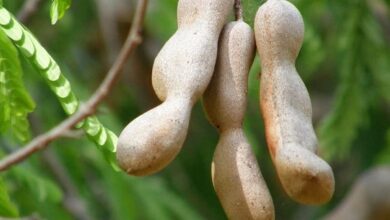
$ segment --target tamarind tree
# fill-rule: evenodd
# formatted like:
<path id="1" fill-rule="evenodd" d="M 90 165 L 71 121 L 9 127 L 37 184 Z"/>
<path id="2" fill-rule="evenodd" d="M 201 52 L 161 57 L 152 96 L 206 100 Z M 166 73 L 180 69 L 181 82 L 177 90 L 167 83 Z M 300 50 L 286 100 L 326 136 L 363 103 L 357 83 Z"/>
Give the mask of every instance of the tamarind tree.
<path id="1" fill-rule="evenodd" d="M 303 45 L 295 63 L 296 69 L 307 88 L 313 109 L 312 122 L 318 141 L 317 152 L 333 169 L 336 184 L 334 196 L 328 203 L 315 206 L 305 206 L 293 201 L 283 189 L 292 185 L 278 177 L 267 144 L 266 129 L 259 105 L 259 91 L 263 91 L 267 69 L 266 58 L 256 56 L 252 65 L 253 54 L 240 52 L 242 34 L 236 37 L 233 26 L 225 33 L 230 35 L 224 41 L 220 34 L 224 24 L 236 19 L 248 24 L 245 34 L 251 34 L 249 27 L 256 31 L 256 23 L 265 22 L 265 17 L 255 21 L 256 12 L 266 0 L 220 0 L 215 8 L 186 0 L 182 20 L 177 21 L 178 0 L 89 0 L 83 1 L 61 0 L 0 0 L 0 219 L 207 219 L 246 218 L 265 202 L 270 218 L 283 219 L 343 219 L 354 206 L 367 207 L 356 212 L 354 218 L 369 219 L 389 219 L 387 203 L 373 187 L 387 192 L 385 181 L 389 179 L 390 141 L 390 0 L 316 0 L 291 0 L 302 16 L 304 27 Z M 141 178 L 131 177 L 121 170 L 116 158 L 118 137 L 129 122 L 153 108 L 178 98 L 180 102 L 171 109 L 174 116 L 164 121 L 162 112 L 146 120 L 148 128 L 155 126 L 162 133 L 155 139 L 165 144 L 171 136 L 162 129 L 170 123 L 174 126 L 182 119 L 189 124 L 176 129 L 184 134 L 174 156 L 167 154 L 172 161 L 162 172 Z M 249 207 L 232 205 L 230 201 L 244 202 L 245 190 L 256 185 L 265 190 L 263 200 Z M 231 170 L 234 153 L 246 156 L 237 160 L 241 170 L 251 172 L 253 184 L 234 186 L 245 177 L 237 178 L 229 185 L 225 180 L 240 174 L 239 169 Z M 174 53 L 168 48 L 163 55 L 157 56 L 164 45 L 176 32 L 181 21 L 187 25 L 195 21 L 200 23 L 199 27 L 185 27 L 167 47 L 173 47 L 183 54 L 179 57 L 171 57 Z M 194 72 L 199 68 L 207 71 L 201 83 L 196 74 L 180 78 L 180 74 Z M 155 161 L 162 152 L 157 151 L 131 155 L 143 156 Z M 180 67 L 175 75 L 166 76 L 169 61 Z M 133 141 L 141 133 L 137 126 L 125 142 Z M 255 50 L 252 36 L 246 36 L 247 48 Z M 231 15 L 221 15 L 218 7 L 226 7 Z M 156 55 L 161 63 L 157 70 L 153 69 Z M 250 66 L 235 63 L 239 58 L 246 59 L 243 63 L 250 62 Z M 184 11 L 196 6 L 202 8 L 200 12 Z M 231 73 L 232 77 L 220 75 L 220 70 Z M 230 143 L 244 143 L 245 147 L 239 148 Z M 226 50 L 226 55 L 216 55 L 219 38 L 218 53 Z M 217 166 L 217 170 L 210 171 L 212 161 Z M 204 106 L 198 101 L 206 90 L 203 98 Z M 299 103 L 291 93 L 291 102 Z M 184 63 L 188 58 L 192 61 L 191 65 Z M 224 151 L 223 147 L 231 147 L 229 152 Z M 223 172 L 222 178 L 218 179 L 218 172 Z M 160 73 L 152 79 L 152 72 Z M 181 117 L 175 111 L 185 112 Z M 156 162 L 156 169 L 163 165 Z M 260 197 L 252 196 L 254 202 Z M 218 81 L 230 86 L 221 86 Z M 230 127 L 237 129 L 230 133 Z"/>

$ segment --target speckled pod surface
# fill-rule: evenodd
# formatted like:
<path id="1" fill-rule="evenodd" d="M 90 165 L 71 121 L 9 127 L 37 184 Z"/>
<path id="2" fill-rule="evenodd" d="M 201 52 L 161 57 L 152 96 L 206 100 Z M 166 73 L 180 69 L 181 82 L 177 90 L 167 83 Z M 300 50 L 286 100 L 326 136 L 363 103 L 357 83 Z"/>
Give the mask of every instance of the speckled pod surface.
<path id="1" fill-rule="evenodd" d="M 295 67 L 295 61 L 302 45 L 304 33 L 304 23 L 301 15 L 294 5 L 284 0 L 269 0 L 259 8 L 255 20 L 255 35 L 257 48 L 260 56 L 262 69 L 260 91 L 260 103 L 262 115 L 265 123 L 266 137 L 268 147 L 279 177 L 284 189 L 292 199 L 305 204 L 321 204 L 327 202 L 332 197 L 334 190 L 334 179 L 332 169 L 326 162 L 316 155 L 318 142 L 312 124 L 312 111 L 310 98 L 308 92 Z"/>
<path id="2" fill-rule="evenodd" d="M 117 157 L 119 164 L 127 173 L 134 175 L 149 175 L 162 169 L 170 163 L 179 152 L 186 138 L 192 106 L 201 96 L 207 87 L 212 76 L 217 54 L 218 37 L 230 11 L 233 6 L 234 0 L 180 0 L 178 4 L 178 30 L 165 44 L 157 56 L 153 65 L 152 80 L 153 87 L 158 97 L 163 103 L 133 120 L 122 132 L 118 140 Z"/>
<path id="3" fill-rule="evenodd" d="M 229 219 L 236 220 L 244 219 L 248 220 L 252 219 L 265 220 L 274 219 L 274 209 L 272 199 L 264 181 L 255 157 L 244 133 L 242 127 L 243 120 L 247 104 L 247 83 L 249 70 L 253 61 L 255 52 L 255 45 L 253 33 L 249 25 L 241 21 L 226 24 L 220 36 L 217 62 L 214 74 L 210 84 L 204 95 L 203 102 L 209 121 L 220 131 L 220 138 L 215 151 L 212 166 L 212 178 L 214 187 L 218 197 Z"/>

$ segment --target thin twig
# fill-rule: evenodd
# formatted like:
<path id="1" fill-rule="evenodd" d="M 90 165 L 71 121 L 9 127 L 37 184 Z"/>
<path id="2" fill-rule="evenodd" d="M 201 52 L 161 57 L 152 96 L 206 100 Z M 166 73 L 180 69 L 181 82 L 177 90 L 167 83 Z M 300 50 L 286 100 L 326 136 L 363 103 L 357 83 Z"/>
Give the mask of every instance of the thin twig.
<path id="1" fill-rule="evenodd" d="M 126 41 L 113 65 L 108 72 L 104 80 L 90 98 L 84 105 L 81 105 L 78 111 L 70 117 L 50 130 L 46 133 L 38 136 L 25 146 L 14 152 L 8 155 L 0 161 L 0 172 L 9 168 L 9 167 L 22 161 L 34 153 L 47 147 L 49 143 L 61 137 L 70 130 L 78 123 L 87 117 L 95 113 L 98 106 L 107 96 L 112 89 L 120 74 L 129 56 L 141 42 L 141 38 L 140 33 L 145 15 L 148 1 L 146 0 L 139 0 L 134 18 L 134 22 L 128 35 Z"/>
<path id="2" fill-rule="evenodd" d="M 242 10 L 241 0 L 235 0 L 234 9 L 235 14 L 235 18 L 238 22 L 238 20 L 243 20 L 242 13 L 243 15 Z"/>
<path id="3" fill-rule="evenodd" d="M 26 0 L 24 4 L 19 12 L 18 11 L 17 18 L 18 20 L 23 23 L 27 23 L 27 22 L 31 17 L 37 10 L 39 6 L 42 2 L 41 0 Z"/>
<path id="4" fill-rule="evenodd" d="M 119 29 L 119 24 L 118 22 L 120 14 L 126 14 L 125 20 L 127 20 L 133 16 L 134 12 L 135 1 L 121 0 L 112 1 L 102 0 L 95 0 L 99 21 L 100 30 L 107 54 L 108 59 L 108 63 L 110 66 L 114 62 L 117 55 L 121 48 L 121 37 Z"/>
<path id="5" fill-rule="evenodd" d="M 72 219 L 79 220 L 92 220 L 91 215 L 89 214 L 85 203 L 73 181 L 70 177 L 70 174 L 56 154 L 52 149 L 49 148 L 43 151 L 40 158 L 44 165 L 54 177 L 59 185 L 63 189 L 64 195 L 62 201 L 64 208 L 72 215 Z M 35 115 L 31 115 L 30 119 L 31 123 L 31 127 L 35 133 L 36 132 L 42 133 L 42 125 L 40 120 Z M 80 129 L 78 130 L 72 130 L 71 132 L 77 133 L 82 133 L 80 134 L 76 134 L 80 137 L 85 133 Z M 71 134 L 72 138 L 76 138 L 76 135 Z"/>
<path id="6" fill-rule="evenodd" d="M 70 130 L 66 132 L 65 131 L 63 135 L 62 136 L 63 138 L 74 139 L 79 139 L 85 136 L 85 132 L 82 130 Z"/>

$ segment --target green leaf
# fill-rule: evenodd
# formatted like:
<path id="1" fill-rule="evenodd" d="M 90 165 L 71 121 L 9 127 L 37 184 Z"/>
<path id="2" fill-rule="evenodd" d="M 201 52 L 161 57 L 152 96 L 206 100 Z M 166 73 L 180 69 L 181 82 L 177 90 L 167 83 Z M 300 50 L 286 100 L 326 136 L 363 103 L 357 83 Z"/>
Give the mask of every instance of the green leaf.
<path id="1" fill-rule="evenodd" d="M 71 4 L 71 0 L 53 0 L 50 10 L 51 22 L 54 25 L 57 21 L 63 17 L 66 11 L 70 6 Z"/>
<path id="2" fill-rule="evenodd" d="M 360 45 L 360 41 L 356 39 L 343 46 L 343 56 L 340 73 L 340 83 L 337 89 L 335 97 L 334 106 L 329 114 L 321 123 L 319 129 L 319 139 L 321 148 L 323 148 L 325 156 L 328 160 L 335 159 L 341 159 L 347 156 L 353 142 L 357 137 L 358 131 L 367 123 L 368 117 L 367 115 L 371 100 L 372 101 L 368 91 L 372 90 L 371 85 L 367 83 L 367 73 L 365 63 L 361 62 L 358 56 L 360 47 L 354 45 Z"/>
<path id="3" fill-rule="evenodd" d="M 143 179 L 134 179 L 132 183 L 137 193 L 140 197 L 140 201 L 147 211 L 147 215 L 148 219 L 179 219 L 196 220 L 203 219 L 188 203 L 171 190 L 169 188 L 165 182 L 155 178 Z"/>
<path id="4" fill-rule="evenodd" d="M 57 203 L 61 202 L 63 198 L 63 194 L 61 189 L 52 181 L 30 169 L 16 167 L 11 170 L 9 174 L 19 183 L 20 183 L 30 191 L 32 195 L 36 198 L 41 202 L 48 202 Z"/>
<path id="5" fill-rule="evenodd" d="M 21 53 L 29 62 L 42 76 L 52 91 L 57 97 L 65 112 L 69 115 L 75 114 L 79 106 L 79 102 L 71 87 L 69 80 L 65 77 L 60 68 L 56 62 L 32 34 L 19 23 L 9 11 L 2 7 L 0 7 L 0 29 L 3 30 L 8 37 L 20 51 Z M 82 127 L 87 134 L 89 139 L 93 141 L 107 160 L 114 170 L 118 171 L 120 170 L 117 164 L 115 153 L 116 152 L 117 136 L 110 130 L 104 127 L 101 123 L 95 116 L 91 116 L 78 125 L 78 127 Z"/>
<path id="6" fill-rule="evenodd" d="M 327 159 L 344 159 L 350 151 L 353 143 L 359 136 L 359 132 L 369 124 L 369 111 L 376 99 L 375 94 L 379 88 L 373 83 L 372 70 L 369 65 L 375 53 L 367 51 L 367 48 L 375 48 L 380 41 L 371 33 L 369 35 L 360 21 L 370 19 L 371 14 L 365 11 L 365 7 L 361 7 L 363 3 L 359 2 L 352 11 L 354 12 L 347 19 L 343 20 L 344 24 L 341 24 L 343 34 L 338 37 L 338 51 L 340 70 L 339 69 L 340 79 L 335 98 L 335 105 L 331 112 L 320 125 L 319 130 L 319 138 L 321 146 Z M 372 54 L 369 56 L 362 56 L 362 54 Z M 364 47 L 369 44 L 371 47 Z"/>
<path id="7" fill-rule="evenodd" d="M 364 88 L 358 83 L 345 83 L 345 85 L 341 85 L 336 95 L 337 98 L 335 106 L 327 117 L 322 123 L 319 129 L 320 146 L 324 149 L 325 157 L 329 159 L 334 159 L 337 155 L 340 159 L 347 155 L 351 147 L 352 142 L 357 138 L 358 130 L 364 123 L 365 118 L 361 116 L 366 115 L 368 106 L 368 97 L 364 95 Z"/>
<path id="8" fill-rule="evenodd" d="M 0 179 L 0 216 L 5 217 L 18 217 L 18 211 L 16 206 L 11 201 L 9 196 L 5 185 L 2 179 Z"/>
<path id="9" fill-rule="evenodd" d="M 16 138 L 17 140 L 25 142 L 30 138 L 29 123 L 27 119 L 28 114 L 34 110 L 35 105 L 31 97 L 23 84 L 22 73 L 22 68 L 19 60 L 17 51 L 11 41 L 7 37 L 1 29 L 0 32 L 0 104 L 0 134 L 10 130 L 12 136 Z"/>
<path id="10" fill-rule="evenodd" d="M 379 153 L 377 158 L 376 161 L 377 164 L 389 164 L 390 162 L 390 129 L 387 130 L 386 139 L 386 144 L 383 150 Z"/>

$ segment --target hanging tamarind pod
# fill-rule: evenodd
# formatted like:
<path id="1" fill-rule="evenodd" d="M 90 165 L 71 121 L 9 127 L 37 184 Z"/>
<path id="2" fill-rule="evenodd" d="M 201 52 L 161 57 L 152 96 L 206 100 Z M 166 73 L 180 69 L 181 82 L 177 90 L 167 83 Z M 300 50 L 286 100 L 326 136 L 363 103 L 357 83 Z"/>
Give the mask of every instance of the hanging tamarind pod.
<path id="1" fill-rule="evenodd" d="M 157 56 L 153 65 L 152 78 L 153 87 L 158 97 L 163 103 L 136 118 L 122 131 L 118 140 L 117 151 L 117 159 L 123 170 L 132 175 L 149 175 L 162 169 L 172 161 L 179 152 L 186 138 L 192 107 L 202 95 L 210 81 L 215 65 L 217 53 L 218 38 L 231 8 L 233 7 L 233 0 L 178 0 L 178 30 L 165 44 Z"/>
<path id="2" fill-rule="evenodd" d="M 274 208 L 271 196 L 261 173 L 255 156 L 242 128 L 243 119 L 245 114 L 247 103 L 247 95 L 248 77 L 249 71 L 254 59 L 255 51 L 255 45 L 253 32 L 248 24 L 241 20 L 226 24 L 220 36 L 217 63 L 212 80 L 203 97 L 204 108 L 208 116 L 209 121 L 218 129 L 220 136 L 214 155 L 212 165 L 212 175 L 213 185 L 226 214 L 229 219 L 238 220 L 243 219 L 270 220 L 274 219 Z"/>
<path id="3" fill-rule="evenodd" d="M 318 144 L 312 123 L 312 111 L 310 98 L 308 92 L 295 67 L 295 61 L 302 45 L 304 33 L 304 25 L 302 17 L 296 7 L 286 0 L 269 0 L 258 9 L 255 20 L 255 34 L 257 49 L 260 56 L 262 68 L 260 90 L 260 104 L 265 126 L 267 145 L 280 180 L 284 189 L 292 199 L 305 204 L 321 204 L 327 202 L 332 197 L 334 190 L 334 177 L 331 167 L 322 159 L 316 155 Z"/>

